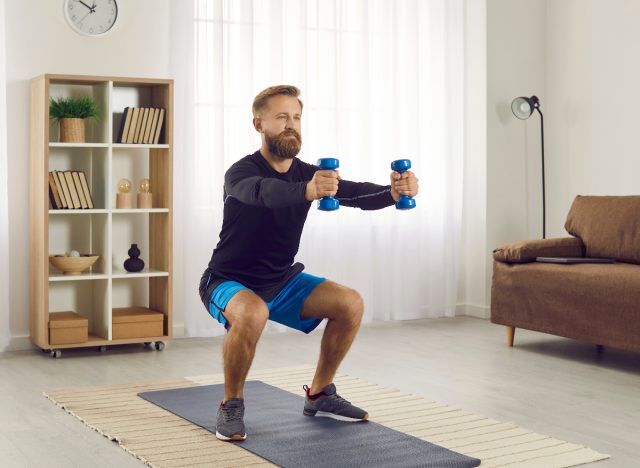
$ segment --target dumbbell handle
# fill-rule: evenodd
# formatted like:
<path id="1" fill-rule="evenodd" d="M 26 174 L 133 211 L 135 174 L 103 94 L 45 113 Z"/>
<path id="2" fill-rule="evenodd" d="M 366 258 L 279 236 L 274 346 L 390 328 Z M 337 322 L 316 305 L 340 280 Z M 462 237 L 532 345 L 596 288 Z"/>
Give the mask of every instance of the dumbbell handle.
<path id="1" fill-rule="evenodd" d="M 414 199 L 407 195 L 401 195 L 399 199 L 395 203 L 396 208 L 402 210 L 407 210 L 412 209 L 416 207 L 416 203 Z M 401 174 L 405 172 L 411 168 L 411 161 L 407 159 L 399 159 L 401 160 L 396 160 L 391 163 L 391 169 Z"/>
<path id="2" fill-rule="evenodd" d="M 335 197 L 331 196 L 326 196 L 318 200 L 318 209 L 324 211 L 333 211 L 339 209 L 339 201 Z M 318 160 L 317 165 L 323 170 L 336 170 L 339 166 L 339 160 L 335 158 L 322 158 Z"/>

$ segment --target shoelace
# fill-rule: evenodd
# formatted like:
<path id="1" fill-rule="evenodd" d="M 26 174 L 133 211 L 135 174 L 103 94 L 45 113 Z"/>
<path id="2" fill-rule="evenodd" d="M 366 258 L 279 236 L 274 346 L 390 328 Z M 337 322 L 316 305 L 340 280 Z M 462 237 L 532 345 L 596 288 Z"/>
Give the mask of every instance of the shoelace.
<path id="1" fill-rule="evenodd" d="M 351 403 L 347 400 L 343 398 L 339 395 L 337 393 L 333 395 L 335 396 L 334 402 L 340 407 L 340 408 L 346 406 L 351 405 Z"/>
<path id="2" fill-rule="evenodd" d="M 232 408 L 221 407 L 222 412 L 225 422 L 242 419 L 242 407 L 230 407 Z"/>
<path id="3" fill-rule="evenodd" d="M 332 399 L 332 403 L 337 404 L 337 406 L 341 408 L 348 405 L 351 405 L 350 401 L 347 400 L 342 397 L 339 394 L 335 393 L 331 395 L 328 395 L 324 394 L 326 399 L 328 397 Z M 307 392 L 309 391 L 309 387 L 307 385 L 303 385 L 303 389 Z M 310 400 L 313 401 L 315 400 Z"/>

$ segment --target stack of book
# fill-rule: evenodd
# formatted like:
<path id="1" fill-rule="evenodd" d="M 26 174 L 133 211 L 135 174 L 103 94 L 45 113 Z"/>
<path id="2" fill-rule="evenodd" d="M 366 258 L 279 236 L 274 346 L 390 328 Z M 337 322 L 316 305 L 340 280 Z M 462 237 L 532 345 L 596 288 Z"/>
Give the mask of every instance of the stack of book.
<path id="1" fill-rule="evenodd" d="M 49 189 L 50 201 L 53 209 L 93 209 L 94 205 L 85 174 L 83 171 L 51 171 L 49 174 Z"/>
<path id="2" fill-rule="evenodd" d="M 141 144 L 158 144 L 161 135 L 165 112 L 165 108 L 148 108 L 126 107 L 123 113 L 119 131 L 116 140 L 117 143 Z"/>

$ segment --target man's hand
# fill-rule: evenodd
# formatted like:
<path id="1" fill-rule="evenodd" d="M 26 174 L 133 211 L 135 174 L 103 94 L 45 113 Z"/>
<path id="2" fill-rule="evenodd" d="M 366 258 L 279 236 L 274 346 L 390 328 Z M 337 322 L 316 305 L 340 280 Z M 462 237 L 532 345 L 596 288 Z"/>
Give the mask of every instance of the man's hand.
<path id="1" fill-rule="evenodd" d="M 325 196 L 334 196 L 337 192 L 340 178 L 338 172 L 333 170 L 319 170 L 314 173 L 313 178 L 308 183 L 306 188 L 305 197 L 308 201 L 318 200 Z"/>
<path id="2" fill-rule="evenodd" d="M 391 195 L 395 201 L 399 200 L 401 195 L 407 195 L 414 198 L 418 193 L 419 186 L 417 178 L 413 172 L 407 171 L 401 174 L 395 171 L 391 173 Z"/>

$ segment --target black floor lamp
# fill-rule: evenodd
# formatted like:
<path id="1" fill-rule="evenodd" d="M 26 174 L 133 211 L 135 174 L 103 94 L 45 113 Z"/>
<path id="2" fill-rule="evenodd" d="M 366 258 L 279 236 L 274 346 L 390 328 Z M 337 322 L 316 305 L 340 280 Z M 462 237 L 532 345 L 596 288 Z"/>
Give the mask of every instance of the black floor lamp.
<path id="1" fill-rule="evenodd" d="M 545 179 L 544 156 L 544 132 L 543 115 L 540 109 L 540 103 L 538 97 L 534 95 L 530 97 L 519 97 L 512 100 L 511 109 L 513 113 L 518 119 L 525 120 L 529 118 L 535 109 L 540 115 L 541 123 L 541 149 L 542 171 L 542 207 L 543 211 L 542 234 L 542 238 L 546 239 L 545 191 Z"/>

